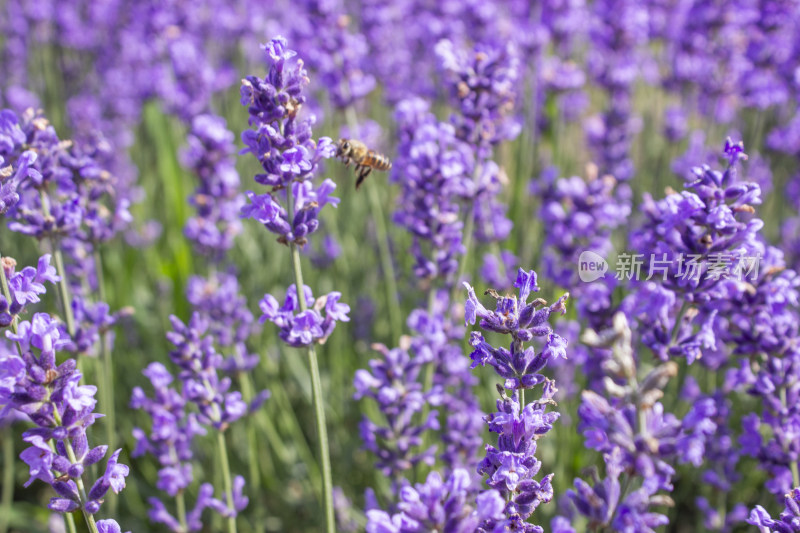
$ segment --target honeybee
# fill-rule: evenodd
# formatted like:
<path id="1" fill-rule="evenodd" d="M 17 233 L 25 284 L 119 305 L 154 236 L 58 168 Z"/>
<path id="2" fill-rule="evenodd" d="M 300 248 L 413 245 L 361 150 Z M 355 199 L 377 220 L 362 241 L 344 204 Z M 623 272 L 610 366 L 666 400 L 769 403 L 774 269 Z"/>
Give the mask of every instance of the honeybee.
<path id="1" fill-rule="evenodd" d="M 357 190 L 373 169 L 380 171 L 387 171 L 392 168 L 392 163 L 387 156 L 370 149 L 361 141 L 350 139 L 340 139 L 337 144 L 337 157 L 341 159 L 347 167 L 353 161 L 358 177 L 356 184 Z"/>

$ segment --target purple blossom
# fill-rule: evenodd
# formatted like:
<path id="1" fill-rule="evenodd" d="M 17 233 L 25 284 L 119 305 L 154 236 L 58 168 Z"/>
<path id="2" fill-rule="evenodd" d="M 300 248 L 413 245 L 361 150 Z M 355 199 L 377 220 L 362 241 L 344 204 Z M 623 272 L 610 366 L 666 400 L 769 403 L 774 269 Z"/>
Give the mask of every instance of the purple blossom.
<path id="1" fill-rule="evenodd" d="M 246 298 L 241 295 L 237 277 L 232 273 L 215 272 L 207 279 L 197 276 L 191 277 L 188 281 L 186 290 L 187 298 L 195 311 L 201 315 L 208 324 L 209 331 L 219 352 L 227 355 L 222 368 L 227 372 L 245 372 L 255 367 L 258 362 L 258 355 L 250 352 L 245 342 L 257 328 L 254 318 L 247 306 Z"/>
<path id="2" fill-rule="evenodd" d="M 785 508 L 781 513 L 778 519 L 773 519 L 762 506 L 756 506 L 751 512 L 749 518 L 745 521 L 752 525 L 758 526 L 762 533 L 795 533 L 800 530 L 800 488 L 795 488 L 785 494 L 784 498 Z"/>
<path id="3" fill-rule="evenodd" d="M 623 184 L 633 177 L 634 169 L 630 154 L 633 137 L 640 127 L 633 113 L 631 103 L 634 83 L 638 75 L 638 63 L 642 61 L 640 48 L 647 39 L 648 10 L 640 3 L 629 0 L 605 0 L 593 4 L 593 15 L 590 36 L 592 45 L 589 49 L 588 68 L 591 77 L 608 92 L 608 103 L 605 111 L 589 120 L 586 126 L 588 139 L 601 175 L 610 175 Z M 624 197 L 628 194 L 623 187 L 619 193 Z"/>
<path id="4" fill-rule="evenodd" d="M 6 337 L 18 343 L 23 355 L 12 355 L 2 360 L 0 368 L 0 404 L 4 405 L 0 418 L 5 418 L 11 410 L 24 414 L 36 427 L 23 432 L 23 439 L 30 446 L 19 455 L 29 467 L 31 476 L 26 486 L 38 479 L 51 485 L 57 494 L 48 505 L 50 509 L 62 513 L 81 509 L 84 513 L 92 515 L 98 512 L 109 489 L 118 494 L 124 487 L 129 468 L 117 462 L 121 450 L 115 451 L 108 461 L 105 473 L 96 481 L 86 496 L 83 491 L 83 475 L 87 467 L 101 461 L 106 454 L 108 446 L 89 447 L 86 431 L 101 415 L 94 412 L 96 387 L 79 384 L 82 377 L 73 358 L 56 366 L 56 351 L 64 348 L 67 343 L 56 324 L 46 313 L 35 313 L 30 321 L 19 322 L 16 333 L 8 331 Z"/>
<path id="5" fill-rule="evenodd" d="M 618 531 L 652 531 L 668 522 L 666 516 L 649 510 L 651 506 L 671 504 L 671 499 L 661 491 L 671 492 L 675 461 L 696 462 L 706 440 L 714 436 L 716 426 L 711 418 L 716 415 L 715 404 L 707 401 L 696 405 L 683 422 L 665 410 L 659 400 L 669 379 L 678 374 L 677 364 L 671 361 L 653 368 L 645 377 L 639 378 L 638 365 L 631 341 L 632 334 L 624 314 L 618 312 L 614 318 L 614 327 L 599 334 L 589 330 L 581 339 L 589 345 L 611 349 L 610 357 L 602 363 L 605 374 L 603 393 L 587 390 L 583 391 L 578 429 L 584 434 L 586 447 L 602 453 L 605 464 L 605 477 L 601 478 L 595 471 L 590 483 L 578 478 L 566 495 L 576 512 L 588 518 L 595 527 L 610 527 Z M 622 472 L 641 480 L 641 487 L 628 493 L 630 482 L 622 488 L 619 479 Z"/>
<path id="6" fill-rule="evenodd" d="M 395 116 L 399 124 L 400 144 L 398 148 L 398 156 L 393 165 L 391 180 L 401 185 L 401 199 L 393 217 L 395 222 L 409 231 L 414 236 L 411 251 L 415 259 L 414 273 L 420 280 L 440 279 L 447 285 L 454 283 L 460 257 L 464 253 L 463 236 L 462 204 L 477 193 L 472 177 L 474 170 L 474 155 L 466 143 L 458 139 L 453 125 L 438 122 L 422 99 L 402 100 L 397 106 Z"/>
<path id="7" fill-rule="evenodd" d="M 455 129 L 455 137 L 468 144 L 474 152 L 476 161 L 472 173 L 474 193 L 470 197 L 470 216 L 474 218 L 476 237 L 485 242 L 504 240 L 510 232 L 513 223 L 505 217 L 505 206 L 497 201 L 497 196 L 507 181 L 504 171 L 491 158 L 493 147 L 505 140 L 513 140 L 520 133 L 520 125 L 513 114 L 517 96 L 517 81 L 520 74 L 519 57 L 512 43 L 504 45 L 479 43 L 470 51 L 458 47 L 452 41 L 444 39 L 436 44 L 435 51 L 440 61 L 450 98 L 457 112 L 452 115 L 450 121 Z"/>
<path id="8" fill-rule="evenodd" d="M 237 214 L 245 200 L 239 192 L 239 176 L 235 168 L 235 158 L 234 135 L 226 127 L 224 119 L 211 115 L 199 115 L 193 118 L 187 147 L 183 154 L 184 165 L 191 169 L 199 180 L 199 186 L 188 202 L 197 210 L 196 215 L 188 220 L 184 230 L 186 235 L 195 245 L 200 253 L 218 261 L 224 253 L 232 247 L 234 238 L 242 231 L 241 224 Z"/>
<path id="9" fill-rule="evenodd" d="M 738 161 L 746 158 L 741 145 L 727 140 L 724 153 L 729 165 L 722 171 L 713 170 L 707 166 L 695 167 L 685 183 L 688 190 L 672 194 L 657 202 L 646 196 L 644 207 L 646 222 L 631 235 L 631 245 L 645 258 L 641 269 L 655 280 L 640 283 L 630 305 L 643 327 L 643 341 L 663 360 L 676 356 L 686 357 L 689 363 L 701 357 L 702 364 L 715 368 L 724 362 L 723 354 L 716 353 L 714 322 L 722 301 L 730 298 L 731 282 L 736 279 L 746 280 L 753 277 L 753 261 L 763 254 L 763 246 L 758 242 L 757 233 L 764 223 L 751 215 L 755 212 L 753 206 L 761 203 L 759 185 L 738 180 Z"/>
<path id="10" fill-rule="evenodd" d="M 630 214 L 629 206 L 619 203 L 614 197 L 616 180 L 610 175 L 599 177 L 595 166 L 589 166 L 587 180 L 577 177 L 555 179 L 555 168 L 544 172 L 541 182 L 532 182 L 531 190 L 542 197 L 541 218 L 548 229 L 545 236 L 545 247 L 543 260 L 546 276 L 564 287 L 573 287 L 579 291 L 587 286 L 578 282 L 576 268 L 581 253 L 588 250 L 605 257 L 610 252 L 611 244 L 610 240 L 611 232 L 622 224 Z"/>
<path id="11" fill-rule="evenodd" d="M 291 284 L 288 290 L 283 306 L 279 306 L 278 302 L 271 294 L 266 294 L 259 304 L 262 314 L 260 321 L 262 323 L 268 320 L 276 325 L 279 329 L 279 337 L 291 346 L 297 347 L 308 346 L 317 343 L 324 343 L 333 331 L 337 322 L 350 320 L 348 314 L 351 308 L 346 304 L 338 302 L 342 294 L 338 292 L 332 292 L 320 298 L 314 298 L 309 286 L 304 286 L 304 293 L 308 309 L 302 310 L 297 300 L 295 284 Z"/>
<path id="12" fill-rule="evenodd" d="M 478 530 L 481 524 L 501 518 L 504 505 L 501 495 L 496 491 L 491 490 L 482 492 L 475 498 L 468 472 L 462 469 L 457 469 L 444 481 L 438 472 L 430 473 L 425 482 L 413 486 L 407 485 L 400 490 L 400 500 L 397 505 L 398 512 L 392 515 L 382 510 L 373 509 L 367 512 L 367 533 L 419 533 L 431 531 L 446 531 L 456 533 L 470 533 Z"/>
<path id="13" fill-rule="evenodd" d="M 292 41 L 300 44 L 297 48 L 305 50 L 309 69 L 319 77 L 322 86 L 327 88 L 327 96 L 336 108 L 343 109 L 358 102 L 374 89 L 376 83 L 374 77 L 367 72 L 365 66 L 369 51 L 364 36 L 356 30 L 350 30 L 351 18 L 344 3 L 337 0 L 330 1 L 308 0 L 297 5 L 302 11 L 302 16 L 294 17 L 291 25 Z"/>
<path id="14" fill-rule="evenodd" d="M 473 361 L 472 368 L 489 363 L 505 382 L 497 387 L 501 397 L 497 401 L 497 411 L 485 417 L 489 430 L 497 435 L 497 446 L 486 445 L 486 455 L 479 465 L 478 473 L 487 477 L 486 482 L 489 487 L 498 491 L 506 503 L 502 518 L 492 518 L 483 524 L 481 531 L 498 531 L 504 528 L 525 531 L 544 531 L 526 521 L 539 505 L 550 501 L 553 496 L 551 481 L 553 474 L 546 475 L 539 480 L 535 479 L 542 465 L 535 455 L 539 438 L 550 430 L 560 414 L 546 410 L 557 390 L 554 382 L 539 373 L 553 359 L 566 356 L 566 341 L 554 333 L 547 320 L 553 311 L 564 313 L 567 293 L 549 307 L 541 298 L 528 303 L 529 294 L 538 290 L 535 271 L 526 272 L 520 268 L 514 285 L 519 291 L 519 297 L 501 297 L 493 290 L 486 291 L 496 299 L 496 311 L 489 311 L 478 300 L 472 287 L 465 283 L 468 293 L 465 309 L 465 322 L 474 324 L 478 318 L 481 329 L 512 335 L 510 350 L 490 346 L 477 331 L 472 333 L 470 343 L 475 349 L 470 356 Z M 544 385 L 541 398 L 525 405 L 520 404 L 520 391 L 533 388 L 540 384 Z M 527 347 L 523 344 L 535 338 L 545 339 L 544 348 L 537 354 L 534 347 Z M 513 395 L 507 396 L 505 389 L 512 389 Z"/>
<path id="15" fill-rule="evenodd" d="M 263 80 L 251 75 L 242 81 L 241 103 L 248 108 L 250 125 L 253 129 L 243 132 L 242 139 L 246 147 L 241 153 L 252 153 L 259 159 L 265 173 L 256 176 L 256 181 L 264 185 L 275 187 L 287 186 L 291 181 L 304 181 L 310 179 L 320 158 L 333 157 L 335 150 L 329 138 L 322 138 L 318 144 L 311 139 L 311 128 L 313 117 L 303 119 L 299 117 L 306 98 L 303 93 L 304 87 L 309 83 L 302 60 L 293 59 L 297 53 L 288 49 L 286 39 L 278 37 L 263 47 L 266 53 L 269 72 Z"/>
<path id="16" fill-rule="evenodd" d="M 377 456 L 376 467 L 396 483 L 403 473 L 418 463 L 433 464 L 436 445 L 420 451 L 423 433 L 430 430 L 439 430 L 438 412 L 431 410 L 419 424 L 414 419 L 418 419 L 437 392 L 423 390 L 422 379 L 423 369 L 432 363 L 433 353 L 427 349 L 416 354 L 404 348 L 389 349 L 382 345 L 376 345 L 376 349 L 381 355 L 382 359 L 373 359 L 369 362 L 370 370 L 361 369 L 354 374 L 355 399 L 370 398 L 376 402 L 385 420 L 380 426 L 365 415 L 360 425 L 360 432 L 365 448 Z"/>
<path id="17" fill-rule="evenodd" d="M 141 388 L 135 388 L 131 400 L 131 407 L 145 411 L 152 420 L 150 434 L 136 427 L 133 432 L 137 442 L 134 456 L 149 453 L 157 458 L 161 467 L 156 486 L 171 497 L 184 492 L 193 482 L 192 462 L 193 458 L 192 443 L 195 436 L 206 434 L 209 429 L 224 432 L 232 423 L 260 407 L 268 396 L 268 391 L 261 391 L 247 404 L 239 391 L 231 391 L 231 378 L 218 376 L 225 363 L 223 357 L 216 352 L 214 345 L 221 337 L 209 332 L 208 322 L 212 312 L 195 312 L 187 325 L 174 316 L 170 318 L 174 329 L 166 337 L 176 348 L 170 352 L 170 358 L 181 370 L 179 374 L 179 388 L 172 387 L 173 375 L 160 363 L 151 363 L 143 373 L 150 379 L 155 395 L 150 399 Z M 189 531 L 200 531 L 203 526 L 200 519 L 205 508 L 211 508 L 225 517 L 234 518 L 246 507 L 248 500 L 243 494 L 244 479 L 238 475 L 233 482 L 233 501 L 214 499 L 214 487 L 207 483 L 200 486 L 195 506 L 186 517 Z M 173 531 L 183 531 L 179 522 L 158 498 L 150 498 L 150 520 L 167 525 Z"/>

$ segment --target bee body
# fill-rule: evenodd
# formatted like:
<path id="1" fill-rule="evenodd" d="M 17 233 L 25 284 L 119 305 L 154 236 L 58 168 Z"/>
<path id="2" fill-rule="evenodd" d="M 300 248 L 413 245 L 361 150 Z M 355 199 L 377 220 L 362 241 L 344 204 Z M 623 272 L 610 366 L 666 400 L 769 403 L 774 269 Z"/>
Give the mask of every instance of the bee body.
<path id="1" fill-rule="evenodd" d="M 358 176 L 356 183 L 357 190 L 373 169 L 380 171 L 388 171 L 392 166 L 390 159 L 386 156 L 367 147 L 363 142 L 351 139 L 340 139 L 337 144 L 337 156 L 348 166 L 351 162 L 355 164 L 355 169 Z"/>

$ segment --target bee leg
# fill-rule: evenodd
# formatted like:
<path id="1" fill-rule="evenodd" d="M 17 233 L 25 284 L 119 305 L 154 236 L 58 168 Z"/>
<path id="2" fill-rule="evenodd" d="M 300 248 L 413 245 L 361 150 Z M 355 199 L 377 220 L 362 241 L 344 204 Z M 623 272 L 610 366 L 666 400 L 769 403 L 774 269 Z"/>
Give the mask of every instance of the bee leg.
<path id="1" fill-rule="evenodd" d="M 359 173 L 359 176 L 356 182 L 356 189 L 358 190 L 361 185 L 370 173 L 372 169 L 371 167 L 362 167 Z"/>

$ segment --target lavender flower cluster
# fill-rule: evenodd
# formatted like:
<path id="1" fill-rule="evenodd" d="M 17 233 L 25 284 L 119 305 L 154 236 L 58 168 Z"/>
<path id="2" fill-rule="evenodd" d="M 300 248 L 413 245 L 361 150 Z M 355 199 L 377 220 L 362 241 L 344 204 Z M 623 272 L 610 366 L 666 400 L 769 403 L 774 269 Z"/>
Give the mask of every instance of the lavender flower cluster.
<path id="1" fill-rule="evenodd" d="M 95 412 L 97 386 L 81 385 L 83 374 L 78 370 L 76 360 L 69 358 L 57 364 L 57 352 L 69 346 L 69 338 L 59 322 L 46 313 L 34 313 L 30 320 L 19 320 L 27 304 L 37 303 L 46 291 L 44 283 L 56 283 L 61 280 L 49 263 L 50 255 L 40 257 L 38 268 L 26 267 L 20 273 L 15 272 L 15 261 L 9 257 L 2 258 L 3 295 L 0 300 L 4 308 L 2 326 L 8 339 L 13 345 L 0 345 L 4 353 L 0 359 L 0 418 L 3 422 L 23 420 L 35 426 L 24 431 L 21 437 L 28 447 L 19 456 L 28 467 L 30 477 L 26 483 L 26 487 L 39 480 L 49 484 L 57 494 L 49 501 L 48 508 L 60 513 L 82 512 L 90 529 L 103 532 L 121 531 L 115 520 L 95 520 L 94 515 L 99 512 L 109 490 L 118 493 L 126 486 L 125 480 L 131 469 L 118 461 L 123 449 L 118 449 L 109 456 L 104 472 L 88 488 L 83 476 L 94 471 L 91 467 L 106 458 L 108 445 L 90 447 L 87 431 L 101 415 Z"/>

